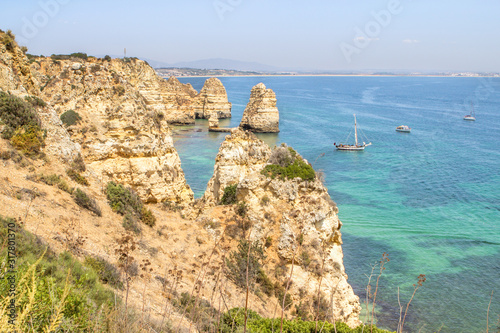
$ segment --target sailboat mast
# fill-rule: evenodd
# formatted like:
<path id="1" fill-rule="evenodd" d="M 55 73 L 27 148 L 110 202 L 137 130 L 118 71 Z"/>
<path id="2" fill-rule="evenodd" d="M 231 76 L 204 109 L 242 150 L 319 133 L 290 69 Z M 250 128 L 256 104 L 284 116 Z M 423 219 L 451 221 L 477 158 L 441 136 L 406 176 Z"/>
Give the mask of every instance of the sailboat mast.
<path id="1" fill-rule="evenodd" d="M 356 147 L 358 145 L 358 141 L 357 128 L 356 117 L 354 113 L 355 125 L 355 143 Z"/>

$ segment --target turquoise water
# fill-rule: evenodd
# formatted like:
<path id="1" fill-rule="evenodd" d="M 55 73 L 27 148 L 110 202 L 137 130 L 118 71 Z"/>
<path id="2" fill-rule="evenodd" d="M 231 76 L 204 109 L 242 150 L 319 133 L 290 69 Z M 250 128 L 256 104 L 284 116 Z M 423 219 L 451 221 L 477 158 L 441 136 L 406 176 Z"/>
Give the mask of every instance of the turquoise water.
<path id="1" fill-rule="evenodd" d="M 495 292 L 489 314 L 490 332 L 496 330 L 500 316 L 500 79 L 418 77 L 222 77 L 222 81 L 233 104 L 233 118 L 222 122 L 221 126 L 238 126 L 253 85 L 263 82 L 276 93 L 280 112 L 280 134 L 258 135 L 272 146 L 285 141 L 313 164 L 315 169 L 324 171 L 330 195 L 340 209 L 339 216 L 343 223 L 344 261 L 351 285 L 362 300 L 371 266 L 387 251 L 391 260 L 381 279 L 377 298 L 380 309 L 378 320 L 379 326 L 395 330 L 398 322 L 398 286 L 402 303 L 406 305 L 419 274 L 426 274 L 427 280 L 411 304 L 405 326 L 409 332 L 477 332 L 486 331 L 486 318 L 491 292 Z M 197 121 L 196 125 L 175 128 L 175 145 L 180 155 L 187 180 L 197 197 L 201 196 L 213 171 L 214 159 L 226 133 L 207 133 L 207 121 Z M 362 153 L 333 151 L 333 143 L 343 141 L 353 126 L 353 113 L 357 116 L 359 128 L 373 144 Z M 477 121 L 468 123 L 461 118 L 469 112 L 471 100 L 475 106 Z M 206 78 L 182 78 L 182 83 L 190 82 L 198 91 Z M 403 123 L 413 128 L 410 134 L 396 132 L 395 127 Z"/>

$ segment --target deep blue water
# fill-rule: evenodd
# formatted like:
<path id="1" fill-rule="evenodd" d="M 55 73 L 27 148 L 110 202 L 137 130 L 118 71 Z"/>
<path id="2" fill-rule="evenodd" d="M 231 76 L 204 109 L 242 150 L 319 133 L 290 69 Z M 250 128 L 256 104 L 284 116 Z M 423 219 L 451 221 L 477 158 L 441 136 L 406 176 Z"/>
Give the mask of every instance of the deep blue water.
<path id="1" fill-rule="evenodd" d="M 233 106 L 231 119 L 220 122 L 222 126 L 238 126 L 253 85 L 263 82 L 276 92 L 280 114 L 280 134 L 258 135 L 271 146 L 286 142 L 312 163 L 316 170 L 323 170 L 331 197 L 338 204 L 343 236 L 344 262 L 351 285 L 363 301 L 370 268 L 386 251 L 391 259 L 382 276 L 377 298 L 379 306 L 378 324 L 382 327 L 395 330 L 398 320 L 398 286 L 403 306 L 409 300 L 419 274 L 426 274 L 427 280 L 411 304 L 405 327 L 408 332 L 479 332 L 486 331 L 486 318 L 490 294 L 494 293 L 489 315 L 490 332 L 496 330 L 500 316 L 500 78 L 384 77 L 221 77 Z M 175 145 L 180 155 L 187 179 L 197 198 L 201 196 L 212 173 L 217 151 L 226 134 L 207 132 L 207 121 L 197 121 L 196 125 L 175 128 Z M 343 141 L 353 126 L 354 112 L 361 132 L 374 144 L 361 153 L 333 151 L 333 143 Z M 199 91 L 206 78 L 182 78 L 180 82 L 192 84 Z M 469 112 L 471 100 L 474 104 L 477 120 L 472 123 L 461 118 Z M 396 132 L 395 127 L 403 123 L 413 128 L 410 134 Z"/>

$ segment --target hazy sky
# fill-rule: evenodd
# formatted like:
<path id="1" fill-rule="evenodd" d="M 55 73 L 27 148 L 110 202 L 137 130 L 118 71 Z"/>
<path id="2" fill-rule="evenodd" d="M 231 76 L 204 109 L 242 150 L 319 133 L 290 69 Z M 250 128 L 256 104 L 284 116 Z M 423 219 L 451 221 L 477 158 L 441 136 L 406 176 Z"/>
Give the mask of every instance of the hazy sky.
<path id="1" fill-rule="evenodd" d="M 97 55 L 122 55 L 125 47 L 128 55 L 171 63 L 212 58 L 225 58 L 291 68 L 338 70 L 383 69 L 490 71 L 500 72 L 500 0 L 308 0 L 163 0 L 121 1 L 99 0 L 0 0 L 0 29 L 10 29 L 15 33 L 20 44 L 28 46 L 30 53 L 47 55 L 80 51 Z"/>

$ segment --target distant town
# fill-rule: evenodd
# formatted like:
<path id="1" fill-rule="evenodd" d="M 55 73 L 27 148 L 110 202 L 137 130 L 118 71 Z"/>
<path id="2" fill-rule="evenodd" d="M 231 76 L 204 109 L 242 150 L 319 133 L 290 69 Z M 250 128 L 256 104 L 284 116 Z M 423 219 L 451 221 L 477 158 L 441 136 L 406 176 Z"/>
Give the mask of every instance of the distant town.
<path id="1" fill-rule="evenodd" d="M 180 77 L 190 77 L 197 76 L 204 77 L 209 76 L 213 77 L 228 76 L 274 76 L 278 75 L 289 76 L 319 76 L 323 75 L 356 76 L 436 76 L 459 77 L 500 77 L 500 73 L 462 72 L 426 72 L 381 72 L 377 71 L 341 72 L 342 71 L 334 72 L 287 72 L 249 71 L 222 69 L 206 69 L 186 68 L 168 67 L 166 68 L 155 68 L 156 72 L 162 77 L 167 78 L 171 76 Z"/>

